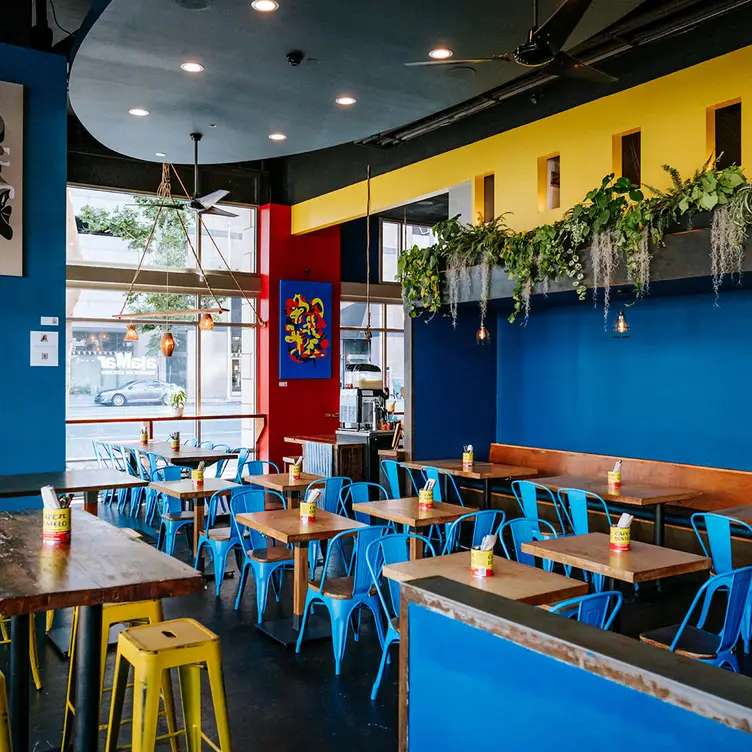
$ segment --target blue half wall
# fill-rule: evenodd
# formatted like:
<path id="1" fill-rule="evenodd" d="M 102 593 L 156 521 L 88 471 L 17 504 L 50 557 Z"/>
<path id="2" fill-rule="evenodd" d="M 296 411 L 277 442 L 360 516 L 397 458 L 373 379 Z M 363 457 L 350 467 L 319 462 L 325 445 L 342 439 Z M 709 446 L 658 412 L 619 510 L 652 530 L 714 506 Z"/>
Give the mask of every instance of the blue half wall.
<path id="1" fill-rule="evenodd" d="M 0 386 L 0 475 L 60 470 L 65 468 L 65 316 L 67 99 L 65 58 L 0 43 L 0 80 L 24 85 L 24 174 L 23 193 L 24 277 L 0 277 L 0 292 L 5 320 Z M 62 325 L 53 330 L 59 332 L 59 367 L 30 367 L 30 331 L 40 330 L 40 316 L 57 316 Z"/>
<path id="2" fill-rule="evenodd" d="M 604 331 L 602 314 L 589 304 L 534 310 L 526 327 L 508 325 L 500 316 L 497 340 L 498 376 L 496 441 L 501 443 L 652 459 L 746 470 L 752 470 L 752 452 L 748 436 L 752 420 L 752 404 L 747 395 L 747 382 L 752 371 L 752 291 L 723 292 L 716 307 L 711 289 L 707 294 L 645 299 L 625 311 L 632 331 L 630 339 L 613 339 L 611 331 Z M 618 310 L 612 310 L 611 323 Z"/>

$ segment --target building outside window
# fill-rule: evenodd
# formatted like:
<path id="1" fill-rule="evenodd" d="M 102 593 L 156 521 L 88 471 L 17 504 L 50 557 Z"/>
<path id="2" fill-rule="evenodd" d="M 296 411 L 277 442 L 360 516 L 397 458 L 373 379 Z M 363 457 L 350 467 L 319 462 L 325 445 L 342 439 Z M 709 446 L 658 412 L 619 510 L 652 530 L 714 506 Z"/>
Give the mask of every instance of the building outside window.
<path id="1" fill-rule="evenodd" d="M 426 225 L 382 219 L 381 223 L 380 242 L 380 282 L 398 282 L 398 262 L 399 256 L 403 251 L 416 245 L 422 248 L 429 247 L 437 241 L 431 227 Z"/>

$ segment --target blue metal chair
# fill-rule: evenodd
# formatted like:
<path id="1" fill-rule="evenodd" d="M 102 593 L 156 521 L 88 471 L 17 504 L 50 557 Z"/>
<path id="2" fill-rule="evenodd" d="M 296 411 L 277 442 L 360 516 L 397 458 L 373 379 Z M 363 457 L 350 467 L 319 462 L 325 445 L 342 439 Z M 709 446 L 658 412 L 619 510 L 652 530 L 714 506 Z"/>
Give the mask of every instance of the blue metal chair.
<path id="1" fill-rule="evenodd" d="M 183 442 L 185 446 L 197 447 L 199 446 L 198 441 L 194 438 L 190 439 L 188 439 Z"/>
<path id="2" fill-rule="evenodd" d="M 394 499 L 401 498 L 401 488 L 399 471 L 402 464 L 394 460 L 382 460 L 380 465 L 389 489 L 389 498 Z"/>
<path id="3" fill-rule="evenodd" d="M 225 459 L 217 462 L 215 468 L 215 478 L 221 478 L 223 474 L 225 468 L 229 461 Z M 220 451 L 228 453 L 232 451 L 229 445 L 225 444 L 214 444 L 211 448 L 215 451 Z"/>
<path id="4" fill-rule="evenodd" d="M 112 468 L 129 474 L 133 474 L 128 459 L 129 455 L 122 446 L 110 442 L 105 445 L 112 459 Z M 122 488 L 117 491 L 117 506 L 118 512 L 123 513 L 130 493 L 130 489 Z"/>
<path id="5" fill-rule="evenodd" d="M 739 672 L 739 666 L 735 648 L 740 636 L 742 624 L 750 594 L 752 583 L 752 567 L 745 567 L 717 575 L 702 585 L 681 624 L 651 630 L 640 635 L 640 641 L 719 667 L 727 666 L 734 672 Z M 704 602 L 711 598 L 720 587 L 729 590 L 722 630 L 717 634 L 704 629 L 705 621 L 701 614 L 695 627 L 689 623 L 693 613 L 700 602 L 703 603 L 702 613 L 708 613 Z"/>
<path id="6" fill-rule="evenodd" d="M 247 461 L 241 464 L 239 462 L 236 477 L 234 483 L 243 484 L 243 477 L 247 476 L 268 474 L 273 473 L 278 474 L 280 471 L 278 466 L 273 462 L 255 459 Z M 261 489 L 261 487 L 252 484 L 248 484 L 249 488 Z M 244 473 L 245 468 L 249 472 Z"/>
<path id="7" fill-rule="evenodd" d="M 242 483 L 242 479 L 240 475 L 243 466 L 248 460 L 251 454 L 251 449 L 243 447 L 239 447 L 232 450 L 232 453 L 237 454 L 237 458 L 235 468 L 235 472 L 232 474 L 233 482 Z"/>
<path id="8" fill-rule="evenodd" d="M 435 556 L 435 551 L 430 541 L 423 536 L 412 534 L 389 534 L 372 541 L 367 548 L 365 556 L 369 571 L 386 620 L 387 628 L 383 643 L 382 655 L 377 675 L 371 691 L 371 699 L 375 700 L 382 680 L 385 667 L 389 659 L 389 648 L 400 641 L 400 587 L 398 582 L 386 579 L 384 583 L 389 597 L 385 597 L 381 586 L 383 566 L 409 561 L 409 541 L 414 538 L 422 541 L 424 548 L 424 556 Z"/>
<path id="9" fill-rule="evenodd" d="M 550 501 L 557 515 L 561 534 L 566 534 L 565 521 L 563 517 L 556 497 L 550 488 L 528 480 L 518 480 L 511 483 L 512 491 L 516 499 L 524 517 L 532 519 L 539 519 L 538 498 L 539 493 L 545 498 Z"/>
<path id="10" fill-rule="evenodd" d="M 510 520 L 504 523 L 499 530 L 499 536 L 505 556 L 511 560 L 531 566 L 536 566 L 535 556 L 522 551 L 522 544 L 529 542 L 558 537 L 554 526 L 546 520 L 524 517 Z M 545 571 L 553 571 L 553 561 L 544 559 L 542 563 Z M 511 538 L 509 547 L 504 537 Z"/>
<path id="11" fill-rule="evenodd" d="M 505 512 L 498 510 L 481 510 L 464 514 L 447 526 L 445 543 L 442 556 L 461 550 L 460 535 L 463 522 L 473 522 L 473 529 L 471 547 L 479 546 L 486 535 L 492 535 L 498 533 L 505 520 Z"/>
<path id="12" fill-rule="evenodd" d="M 373 501 L 389 499 L 389 495 L 386 489 L 380 484 L 367 482 L 354 482 L 347 485 L 343 486 L 340 492 L 340 499 L 339 508 L 343 514 L 350 516 L 350 512 L 348 511 L 353 503 L 367 503 Z M 353 515 L 355 520 L 371 526 L 371 516 L 361 512 L 355 511 Z M 372 524 L 382 524 L 384 521 L 377 521 Z"/>
<path id="13" fill-rule="evenodd" d="M 696 513 L 691 516 L 690 521 L 701 546 L 705 556 L 711 558 L 713 565 L 713 574 L 723 574 L 734 569 L 733 565 L 732 544 L 732 528 L 745 531 L 752 536 L 752 526 L 741 520 L 723 515 L 711 513 Z M 745 653 L 749 653 L 752 633 L 752 596 L 748 602 L 744 618 L 742 622 L 742 636 Z M 700 619 L 704 622 L 707 616 L 707 609 L 712 599 L 708 599 L 702 613 Z M 717 577 L 709 581 L 715 583 L 710 589 L 724 587 L 717 582 Z M 701 533 L 703 526 L 707 537 L 707 545 Z"/>
<path id="14" fill-rule="evenodd" d="M 213 449 L 214 445 L 213 441 L 205 440 L 197 444 L 198 447 L 201 448 L 209 449 Z"/>
<path id="15" fill-rule="evenodd" d="M 157 501 L 160 511 L 160 527 L 157 542 L 157 549 L 162 550 L 169 555 L 174 555 L 175 545 L 178 533 L 184 532 L 189 550 L 192 546 L 192 540 L 189 533 L 194 523 L 194 513 L 190 511 L 184 511 L 180 500 L 160 493 Z M 157 469 L 152 475 L 153 481 L 174 479 L 167 476 L 168 469 L 171 475 L 175 470 L 180 471 L 179 467 Z"/>
<path id="16" fill-rule="evenodd" d="M 549 609 L 549 613 L 560 613 L 568 618 L 606 630 L 610 630 L 623 602 L 623 598 L 620 592 L 612 591 L 601 591 L 601 592 L 569 599 L 553 606 Z"/>
<path id="17" fill-rule="evenodd" d="M 425 480 L 434 480 L 435 484 L 433 496 L 435 501 L 441 502 L 456 503 L 462 506 L 465 506 L 458 486 L 454 477 L 450 473 L 441 472 L 438 468 L 434 467 L 424 466 L 422 472 Z M 447 499 L 443 499 L 443 483 L 446 482 L 447 494 Z M 452 496 L 451 491 L 453 488 L 456 502 L 452 501 Z"/>
<path id="18" fill-rule="evenodd" d="M 182 467 L 171 465 L 167 459 L 162 456 L 155 453 L 148 453 L 149 471 L 149 481 L 159 480 L 166 481 L 180 480 L 182 476 Z M 146 495 L 144 520 L 148 525 L 152 525 L 156 513 L 159 506 L 159 501 L 160 493 L 148 486 L 145 491 Z M 158 476 L 155 474 L 160 470 L 166 471 Z"/>
<path id="19" fill-rule="evenodd" d="M 405 474 L 409 481 L 409 486 L 407 492 L 409 495 L 416 496 L 418 495 L 419 486 L 419 482 L 416 478 L 416 473 L 418 474 L 418 478 L 422 481 L 424 477 L 421 470 L 414 470 L 406 465 L 405 463 L 398 463 L 400 468 L 404 470 Z"/>
<path id="20" fill-rule="evenodd" d="M 352 483 L 350 478 L 342 476 L 333 476 L 335 477 L 324 478 L 311 482 L 307 487 L 305 493 L 306 498 L 311 490 L 318 488 L 321 492 L 318 503 L 318 509 L 334 514 L 340 514 L 346 516 L 341 507 L 341 494 L 343 487 Z M 312 541 L 309 545 L 309 564 L 310 580 L 315 579 L 315 570 L 319 560 L 321 547 L 319 541 Z M 344 547 L 340 539 L 338 545 L 344 561 Z M 334 544 L 333 540 L 330 547 Z"/>
<path id="21" fill-rule="evenodd" d="M 384 634 L 381 619 L 381 605 L 377 596 L 373 589 L 365 553 L 369 545 L 383 534 L 384 527 L 378 526 L 360 528 L 338 534 L 332 541 L 328 548 L 320 581 L 309 583 L 307 592 L 303 618 L 295 652 L 299 653 L 304 638 L 308 615 L 313 604 L 320 603 L 326 606 L 331 619 L 332 643 L 335 662 L 335 674 L 340 675 L 341 661 L 345 651 L 350 620 L 356 609 L 366 606 L 373 614 L 380 643 L 384 645 Z M 352 576 L 339 578 L 327 577 L 331 556 L 336 544 L 341 544 L 344 537 L 355 538 L 355 559 Z"/>
<path id="22" fill-rule="evenodd" d="M 103 468 L 114 468 L 114 462 L 108 447 L 102 442 L 92 438 L 92 446 L 98 467 Z M 110 505 L 115 497 L 115 491 L 111 489 L 106 489 L 103 495 L 103 503 Z"/>
<path id="23" fill-rule="evenodd" d="M 239 609 L 247 580 L 248 570 L 252 570 L 256 586 L 257 622 L 261 623 L 268 596 L 268 588 L 271 581 L 278 603 L 281 584 L 281 575 L 284 570 L 294 567 L 292 552 L 286 547 L 269 545 L 267 537 L 254 529 L 242 527 L 236 518 L 238 514 L 260 512 L 265 511 L 267 497 L 272 497 L 275 502 L 281 502 L 283 509 L 287 507 L 283 495 L 273 491 L 242 489 L 234 493 L 230 501 L 231 523 L 234 530 L 234 537 L 240 542 L 243 553 L 238 590 L 234 606 L 235 611 Z"/>

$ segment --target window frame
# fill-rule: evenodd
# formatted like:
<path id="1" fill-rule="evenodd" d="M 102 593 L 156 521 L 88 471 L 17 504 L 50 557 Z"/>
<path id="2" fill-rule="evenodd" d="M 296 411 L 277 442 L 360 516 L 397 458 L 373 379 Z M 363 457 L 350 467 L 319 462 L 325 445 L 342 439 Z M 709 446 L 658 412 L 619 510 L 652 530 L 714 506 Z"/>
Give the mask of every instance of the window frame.
<path id="1" fill-rule="evenodd" d="M 399 280 L 384 280 L 384 248 L 383 244 L 384 234 L 383 227 L 385 223 L 397 224 L 400 228 L 397 253 L 397 260 L 406 249 L 407 235 L 407 227 L 418 227 L 427 229 L 433 233 L 433 225 L 417 222 L 407 221 L 386 217 L 380 217 L 379 230 L 379 264 L 378 283 L 386 285 L 400 285 Z"/>

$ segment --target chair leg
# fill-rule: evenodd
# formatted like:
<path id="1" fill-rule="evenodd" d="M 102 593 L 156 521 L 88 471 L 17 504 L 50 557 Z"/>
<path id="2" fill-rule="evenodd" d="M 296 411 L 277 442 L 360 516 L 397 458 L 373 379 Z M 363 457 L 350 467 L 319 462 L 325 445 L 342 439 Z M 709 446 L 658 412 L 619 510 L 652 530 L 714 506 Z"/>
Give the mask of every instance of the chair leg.
<path id="1" fill-rule="evenodd" d="M 311 594 L 309 590 L 306 597 L 306 604 L 305 602 L 303 617 L 299 634 L 296 646 L 296 653 L 300 653 L 301 646 L 304 635 L 308 617 L 309 610 L 313 603 L 314 598 L 311 598 Z"/>
<path id="2" fill-rule="evenodd" d="M 258 567 L 254 572 L 256 579 L 257 620 L 259 624 L 262 622 L 268 598 L 269 581 L 274 578 L 275 570 L 270 571 L 265 567 Z"/>
<path id="3" fill-rule="evenodd" d="M 114 680 L 112 694 L 108 728 L 105 748 L 107 752 L 116 752 L 122 716 L 123 707 L 128 680 L 129 668 L 129 664 L 118 651 L 116 658 Z M 63 750 L 68 749 L 64 739 Z"/>
<path id="4" fill-rule="evenodd" d="M 156 665 L 151 664 L 142 669 L 138 666 L 135 670 L 133 700 L 132 748 L 133 752 L 151 752 L 155 749 L 157 732 L 162 681 L 160 676 L 161 672 Z"/>
<path id="5" fill-rule="evenodd" d="M 250 563 L 244 563 L 240 570 L 237 594 L 234 605 L 234 610 L 238 610 L 246 586 L 248 571 L 250 567 Z"/>
<path id="6" fill-rule="evenodd" d="M 201 704 L 200 667 L 196 665 L 185 665 L 178 668 L 181 698 L 182 702 L 185 728 L 187 752 L 201 752 L 202 741 L 201 732 L 202 728 L 201 719 Z"/>
<path id="7" fill-rule="evenodd" d="M 383 648 L 386 638 L 384 630 L 384 625 L 382 621 L 382 611 L 378 596 L 372 596 L 365 603 L 373 615 L 377 633 L 381 647 Z"/>
<path id="8" fill-rule="evenodd" d="M 162 693 L 164 708 L 170 739 L 171 752 L 179 752 L 179 748 L 176 736 L 178 729 L 175 710 L 174 695 L 169 669 L 162 672 Z"/>
<path id="9" fill-rule="evenodd" d="M 222 752 L 230 752 L 231 745 L 229 719 L 226 701 L 225 687 L 219 646 L 217 642 L 212 649 L 213 654 L 207 661 L 207 669 L 214 708 L 219 745 Z"/>
<path id="10" fill-rule="evenodd" d="M 49 632 L 53 627 L 54 623 L 55 610 L 47 610 L 46 613 L 45 632 Z"/>
<path id="11" fill-rule="evenodd" d="M 199 569 L 200 560 L 202 548 L 207 542 L 206 538 L 200 538 L 197 547 L 195 554 L 194 563 L 194 569 Z M 212 552 L 212 559 L 213 557 L 213 550 Z M 211 545 L 209 548 L 211 549 Z"/>
<path id="12" fill-rule="evenodd" d="M 330 613 L 331 620 L 332 644 L 335 662 L 335 675 L 340 675 L 341 667 L 341 663 L 346 647 L 350 617 L 353 609 L 353 605 L 352 601 L 325 601 Z"/>
<path id="13" fill-rule="evenodd" d="M 708 612 L 714 596 L 719 589 L 724 590 L 729 590 L 724 584 L 718 584 L 719 580 L 715 579 L 715 581 L 711 578 L 712 585 L 709 586 L 707 590 L 700 616 L 697 622 L 697 627 L 701 629 L 703 628 L 708 614 Z M 744 624 L 744 619 L 741 623 Z"/>
<path id="14" fill-rule="evenodd" d="M 391 639 L 387 642 L 385 641 L 382 652 L 382 655 L 377 675 L 371 691 L 371 700 L 375 700 L 377 696 L 383 677 L 384 670 L 389 658 L 389 653 L 391 645 L 398 640 Z"/>
<path id="15" fill-rule="evenodd" d="M 31 671 L 34 683 L 37 691 L 41 690 L 43 686 L 39 672 L 39 664 L 35 614 L 32 614 L 29 623 L 29 654 Z"/>
<path id="16" fill-rule="evenodd" d="M 750 643 L 752 639 L 752 596 L 747 601 L 741 623 L 741 633 L 744 653 L 747 654 L 750 652 Z"/>
<path id="17" fill-rule="evenodd" d="M 358 608 L 356 613 L 355 610 L 351 615 L 350 621 L 352 622 L 354 642 L 358 642 L 359 640 L 360 628 L 361 624 L 362 612 L 362 608 Z"/>
<path id="18" fill-rule="evenodd" d="M 231 549 L 223 546 L 214 548 L 213 555 L 215 582 L 215 596 L 219 598 L 227 566 L 227 558 Z"/>

